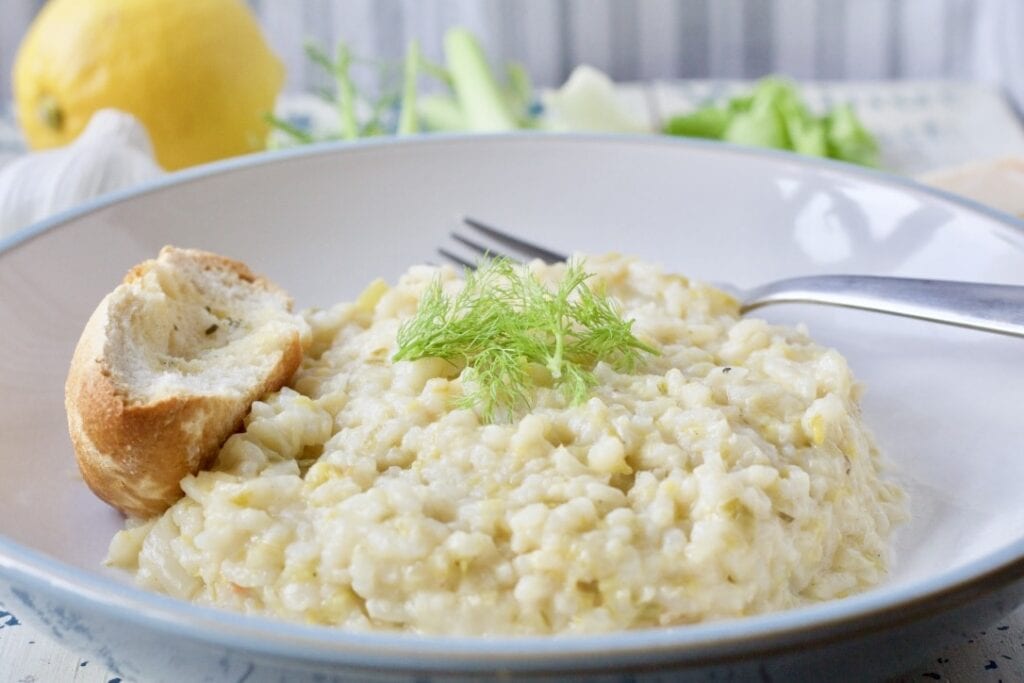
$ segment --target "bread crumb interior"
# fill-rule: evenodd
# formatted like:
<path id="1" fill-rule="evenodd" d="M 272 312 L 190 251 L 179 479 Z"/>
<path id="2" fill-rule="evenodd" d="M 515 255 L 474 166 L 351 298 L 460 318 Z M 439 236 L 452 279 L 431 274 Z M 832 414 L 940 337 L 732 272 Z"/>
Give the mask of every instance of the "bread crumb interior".
<path id="1" fill-rule="evenodd" d="M 113 361 L 111 370 L 122 384 L 142 393 L 140 400 L 151 400 L 177 393 L 242 395 L 276 364 L 281 354 L 280 338 L 295 333 L 299 320 L 287 311 L 288 301 L 282 293 L 254 287 L 249 280 L 232 271 L 176 259 L 173 263 L 156 260 L 141 278 L 118 288 L 108 302 L 107 357 Z"/>

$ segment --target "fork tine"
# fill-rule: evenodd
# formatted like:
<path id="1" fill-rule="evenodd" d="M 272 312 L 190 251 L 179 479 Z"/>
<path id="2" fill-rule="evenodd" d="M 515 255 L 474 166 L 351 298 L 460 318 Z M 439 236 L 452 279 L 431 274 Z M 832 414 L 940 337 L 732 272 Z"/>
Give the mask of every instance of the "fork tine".
<path id="1" fill-rule="evenodd" d="M 475 241 L 461 235 L 455 232 L 451 232 L 450 237 L 457 242 L 465 246 L 479 254 L 485 258 L 503 257 L 515 262 L 521 262 L 517 258 L 509 256 Z"/>
<path id="2" fill-rule="evenodd" d="M 490 237 L 496 241 L 528 257 L 541 259 L 547 263 L 553 263 L 567 261 L 566 256 L 520 239 L 465 215 L 462 220 L 466 225 Z"/>
<path id="3" fill-rule="evenodd" d="M 438 247 L 437 252 L 444 257 L 458 265 L 471 270 L 476 270 L 477 266 L 478 265 L 442 247 Z"/>

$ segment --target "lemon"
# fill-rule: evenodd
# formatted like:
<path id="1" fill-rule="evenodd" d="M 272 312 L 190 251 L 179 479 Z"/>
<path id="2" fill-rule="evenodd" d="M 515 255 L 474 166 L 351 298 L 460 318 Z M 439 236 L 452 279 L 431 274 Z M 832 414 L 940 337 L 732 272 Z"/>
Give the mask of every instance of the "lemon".
<path id="1" fill-rule="evenodd" d="M 16 115 L 31 147 L 44 148 L 67 144 L 82 131 L 95 111 L 113 107 L 133 114 L 145 125 L 153 142 L 158 162 L 169 170 L 262 149 L 268 132 L 265 114 L 271 111 L 284 78 L 284 67 L 267 45 L 256 21 L 241 0 L 50 0 L 37 16 L 19 48 L 13 72 Z"/>

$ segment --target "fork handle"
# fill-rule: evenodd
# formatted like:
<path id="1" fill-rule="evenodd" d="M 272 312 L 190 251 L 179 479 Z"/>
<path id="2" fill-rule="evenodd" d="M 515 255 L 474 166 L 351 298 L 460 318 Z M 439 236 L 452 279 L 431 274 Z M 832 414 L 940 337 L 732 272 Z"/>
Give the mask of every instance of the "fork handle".
<path id="1" fill-rule="evenodd" d="M 819 303 L 886 313 L 1014 336 L 1024 336 L 1024 286 L 954 281 L 854 275 L 826 275 L 801 277 L 782 280 L 748 291 L 742 306 L 744 312 L 772 303 Z"/>

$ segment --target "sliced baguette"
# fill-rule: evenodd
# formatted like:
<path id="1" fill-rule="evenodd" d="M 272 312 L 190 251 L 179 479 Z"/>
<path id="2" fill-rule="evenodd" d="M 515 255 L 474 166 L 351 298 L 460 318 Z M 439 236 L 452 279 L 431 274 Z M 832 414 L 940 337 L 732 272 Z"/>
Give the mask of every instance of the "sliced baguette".
<path id="1" fill-rule="evenodd" d="M 285 385 L 300 364 L 308 328 L 301 318 L 291 313 L 291 300 L 286 293 L 239 262 L 203 251 L 165 247 L 157 258 L 134 267 L 117 288 L 103 299 L 86 325 L 73 356 L 65 394 L 70 433 L 82 476 L 96 495 L 128 516 L 149 517 L 159 514 L 181 497 L 180 479 L 210 465 L 225 440 L 240 427 L 254 400 Z"/>

